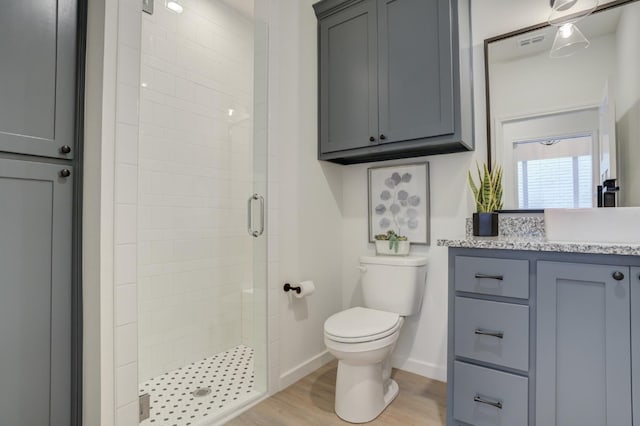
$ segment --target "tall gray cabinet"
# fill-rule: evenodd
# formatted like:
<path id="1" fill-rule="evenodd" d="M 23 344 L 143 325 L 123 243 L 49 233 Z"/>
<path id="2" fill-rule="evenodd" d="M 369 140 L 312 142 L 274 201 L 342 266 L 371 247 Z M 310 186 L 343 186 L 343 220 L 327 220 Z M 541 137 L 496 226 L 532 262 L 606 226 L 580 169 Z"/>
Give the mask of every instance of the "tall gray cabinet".
<path id="1" fill-rule="evenodd" d="M 73 257 L 78 248 L 73 246 L 74 214 L 75 177 L 78 170 L 81 121 L 79 117 L 81 84 L 78 71 L 82 55 L 78 26 L 82 0 L 24 0 L 4 2 L 0 14 L 0 160 L 0 425 L 54 426 L 79 424 L 80 384 L 79 305 L 79 283 L 74 284 Z"/>
<path id="2" fill-rule="evenodd" d="M 71 276 L 72 204 L 73 186 L 72 177 L 61 177 L 61 170 L 73 171 L 60 165 L 0 158 L 0 269 L 0 382 L 0 425 L 70 425 L 71 365 Z"/>
<path id="3" fill-rule="evenodd" d="M 76 76 L 77 0 L 23 0 L 3 2 L 0 24 L 1 31 L 0 46 L 0 132 L 0 152 L 68 159 L 73 157 L 76 116 Z"/>
<path id="4" fill-rule="evenodd" d="M 319 54 L 319 159 L 345 164 L 473 149 L 472 132 L 472 102 L 469 0 L 325 0 L 314 5 L 318 20 Z"/>

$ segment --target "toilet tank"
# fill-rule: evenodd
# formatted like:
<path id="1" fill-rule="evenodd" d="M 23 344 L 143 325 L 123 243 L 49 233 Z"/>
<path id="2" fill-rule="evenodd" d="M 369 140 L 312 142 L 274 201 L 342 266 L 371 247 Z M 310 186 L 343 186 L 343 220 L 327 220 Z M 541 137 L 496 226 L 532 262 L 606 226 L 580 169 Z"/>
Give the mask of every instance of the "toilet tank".
<path id="1" fill-rule="evenodd" d="M 365 307 L 399 314 L 403 316 L 412 315 L 420 311 L 426 278 L 426 258 L 414 256 L 362 256 L 360 259 L 362 288 Z"/>

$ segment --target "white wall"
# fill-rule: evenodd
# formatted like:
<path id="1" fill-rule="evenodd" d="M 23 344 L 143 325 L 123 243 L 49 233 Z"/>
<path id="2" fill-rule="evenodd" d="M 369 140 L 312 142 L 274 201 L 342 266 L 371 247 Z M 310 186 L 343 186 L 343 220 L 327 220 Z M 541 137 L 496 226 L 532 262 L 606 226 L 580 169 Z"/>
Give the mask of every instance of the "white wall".
<path id="1" fill-rule="evenodd" d="M 616 92 L 616 107 L 617 135 L 620 187 L 621 185 L 620 201 L 622 206 L 640 206 L 640 169 L 637 164 L 637 160 L 640 156 L 640 75 L 638 71 L 640 67 L 640 24 L 640 3 L 633 3 L 627 6 L 625 11 L 620 20 L 617 35 L 618 65 L 618 84 Z"/>
<path id="2" fill-rule="evenodd" d="M 280 152 L 278 193 L 280 210 L 279 233 L 280 286 L 283 282 L 310 279 L 316 280 L 317 292 L 306 300 L 292 302 L 283 292 L 280 297 L 279 355 L 282 386 L 309 371 L 316 359 L 324 360 L 323 321 L 334 312 L 360 303 L 357 267 L 358 256 L 375 251 L 367 241 L 367 165 L 338 166 L 316 160 L 317 132 L 316 20 L 311 6 L 315 1 L 281 0 L 276 14 L 278 20 L 271 25 L 271 44 L 277 47 L 277 52 L 271 52 L 272 69 L 271 100 L 271 138 L 277 138 Z M 466 172 L 476 161 L 484 161 L 486 157 L 483 44 L 485 38 L 544 21 L 548 13 L 548 5 L 536 0 L 506 2 L 499 0 L 472 2 L 476 138 L 476 152 L 426 157 L 407 161 L 429 161 L 431 169 L 431 247 L 415 247 L 414 252 L 429 257 L 427 287 L 421 314 L 409 320 L 403 329 L 393 364 L 443 381 L 446 376 L 447 287 L 447 249 L 434 246 L 437 239 L 463 235 L 465 218 L 470 215 L 473 207 L 466 188 Z"/>
<path id="3" fill-rule="evenodd" d="M 137 157 L 140 15 L 138 4 L 127 0 L 100 2 L 90 2 L 88 30 L 85 142 L 86 156 L 84 165 L 85 179 L 83 206 L 84 326 L 84 398 L 83 423 L 130 426 L 138 423 L 137 373 L 136 237 L 135 189 L 137 185 L 137 174 L 131 168 Z M 130 126 L 134 131 L 123 131 Z"/>
<path id="4" fill-rule="evenodd" d="M 220 1 L 194 0 L 185 5 L 183 14 L 177 14 L 158 4 L 153 15 L 143 14 L 141 84 L 138 209 L 138 230 L 139 378 L 141 382 L 238 345 L 242 342 L 243 307 L 251 310 L 251 303 L 242 304 L 242 290 L 252 288 L 252 240 L 246 232 L 246 200 L 253 190 L 253 23 L 245 16 Z"/>
<path id="5" fill-rule="evenodd" d="M 503 118 L 558 111 L 581 106 L 600 104 L 608 77 L 615 78 L 616 66 L 616 52 L 615 39 L 612 34 L 592 39 L 589 47 L 570 57 L 553 59 L 546 52 L 517 60 L 491 64 L 491 89 L 492 119 Z"/>
<path id="6" fill-rule="evenodd" d="M 113 315 L 114 311 L 113 290 L 113 167 L 107 167 L 113 164 L 113 125 L 115 113 L 115 75 L 117 31 L 117 6 L 115 2 L 93 1 L 88 6 L 87 42 L 85 92 L 85 111 L 83 216 L 83 424 L 114 424 L 114 338 Z"/>
<path id="7" fill-rule="evenodd" d="M 317 96 L 316 21 L 311 0 L 280 0 L 275 11 L 278 20 L 270 26 L 270 38 L 275 50 L 271 52 L 271 82 L 270 139 L 277 143 L 278 164 L 271 164 L 270 172 L 278 181 L 277 193 L 270 193 L 271 200 L 279 203 L 278 239 L 272 239 L 274 249 L 279 250 L 279 277 L 272 287 L 280 307 L 278 352 L 281 385 L 286 386 L 327 360 L 323 338 L 323 324 L 326 318 L 341 309 L 342 261 L 341 239 L 342 221 L 342 194 L 341 167 L 317 161 Z M 295 283 L 307 279 L 315 280 L 316 293 L 305 299 L 295 299 L 281 290 L 285 282 Z"/>

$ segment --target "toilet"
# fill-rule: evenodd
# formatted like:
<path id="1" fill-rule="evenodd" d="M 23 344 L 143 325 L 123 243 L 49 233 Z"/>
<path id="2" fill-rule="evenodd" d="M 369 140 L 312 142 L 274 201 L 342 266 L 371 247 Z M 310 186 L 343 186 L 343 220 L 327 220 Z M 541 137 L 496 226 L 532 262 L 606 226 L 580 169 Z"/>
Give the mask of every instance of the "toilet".
<path id="1" fill-rule="evenodd" d="M 361 280 L 365 307 L 351 308 L 333 315 L 327 319 L 324 325 L 324 339 L 327 350 L 339 360 L 336 384 L 335 411 L 340 418 L 351 423 L 366 423 L 376 418 L 393 400 L 397 395 L 399 390 L 397 383 L 391 379 L 391 355 L 399 336 L 405 317 L 418 313 L 421 307 L 426 275 L 426 258 L 413 256 L 361 256 L 360 260 Z"/>

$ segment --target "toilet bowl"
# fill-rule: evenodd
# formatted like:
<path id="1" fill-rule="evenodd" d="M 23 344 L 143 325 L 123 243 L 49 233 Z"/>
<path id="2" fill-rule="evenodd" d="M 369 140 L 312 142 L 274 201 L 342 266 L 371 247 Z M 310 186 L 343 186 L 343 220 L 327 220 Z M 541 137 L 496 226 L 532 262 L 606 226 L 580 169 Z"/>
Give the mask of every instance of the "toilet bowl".
<path id="1" fill-rule="evenodd" d="M 352 423 L 366 423 L 376 418 L 394 399 L 398 394 L 399 390 L 397 383 L 391 379 L 391 355 L 397 343 L 405 317 L 417 313 L 420 309 L 426 274 L 426 259 L 421 257 L 390 257 L 384 256 L 368 257 L 362 256 L 360 260 L 360 269 L 362 273 L 362 285 L 365 307 L 356 307 L 334 314 L 326 320 L 324 327 L 324 342 L 329 352 L 338 359 L 338 369 L 336 381 L 335 412 L 342 419 Z"/>
<path id="2" fill-rule="evenodd" d="M 339 360 L 336 384 L 335 411 L 338 416 L 347 421 L 354 423 L 364 423 L 375 419 L 397 395 L 399 389 L 397 383 L 391 379 L 391 355 L 399 336 L 404 319 L 396 315 L 381 311 L 357 307 L 339 313 L 328 319 L 325 328 L 324 341 L 329 352 Z M 381 322 L 377 331 L 374 327 L 369 326 L 365 329 L 358 327 L 362 319 L 371 319 L 380 316 L 387 319 L 388 323 Z"/>

